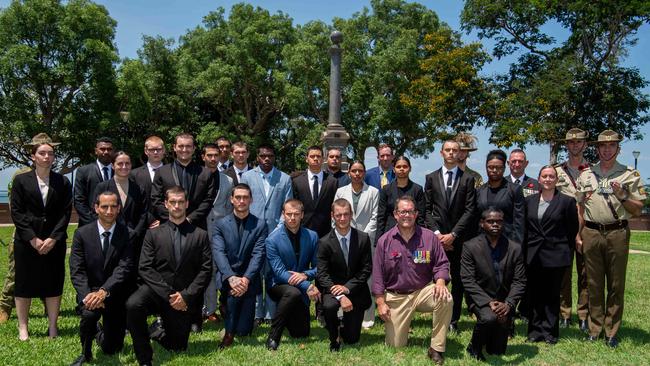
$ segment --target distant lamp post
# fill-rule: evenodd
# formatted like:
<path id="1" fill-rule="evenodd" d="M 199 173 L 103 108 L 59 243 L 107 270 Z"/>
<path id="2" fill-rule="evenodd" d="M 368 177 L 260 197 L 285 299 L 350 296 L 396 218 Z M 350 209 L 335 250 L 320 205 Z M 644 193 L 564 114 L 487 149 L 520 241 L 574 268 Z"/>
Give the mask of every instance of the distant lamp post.
<path id="1" fill-rule="evenodd" d="M 640 151 L 633 151 L 632 153 L 634 157 L 634 169 L 637 170 L 638 157 L 640 156 Z"/>

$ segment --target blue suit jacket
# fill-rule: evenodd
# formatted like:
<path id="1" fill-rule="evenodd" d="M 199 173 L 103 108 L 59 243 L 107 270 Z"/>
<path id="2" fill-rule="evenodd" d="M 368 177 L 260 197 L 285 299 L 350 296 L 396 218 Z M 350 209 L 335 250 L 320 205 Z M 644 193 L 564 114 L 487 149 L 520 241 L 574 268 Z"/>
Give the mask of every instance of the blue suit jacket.
<path id="1" fill-rule="evenodd" d="M 249 290 L 259 294 L 261 288 L 260 273 L 264 259 L 265 250 L 264 241 L 267 235 L 266 224 L 250 213 L 242 229 L 242 237 L 240 238 L 236 221 L 232 213 L 216 221 L 212 235 L 212 246 L 213 258 L 216 269 L 216 286 L 219 290 L 225 281 L 232 276 L 243 276 L 250 279 Z"/>
<path id="2" fill-rule="evenodd" d="M 287 284 L 291 275 L 288 271 L 300 272 L 305 273 L 308 278 L 297 286 L 302 291 L 304 303 L 309 303 L 309 299 L 306 293 L 312 280 L 314 280 L 317 272 L 317 260 L 318 236 L 315 232 L 304 227 L 300 228 L 300 255 L 297 262 L 293 247 L 287 234 L 286 227 L 283 225 L 274 230 L 266 239 L 267 261 L 273 272 L 272 282 L 272 286 L 283 284 Z"/>
<path id="3" fill-rule="evenodd" d="M 378 166 L 367 170 L 364 180 L 367 184 L 381 190 L 381 175 L 382 169 Z M 388 178 L 388 183 L 391 183 L 395 178 L 395 174 L 392 168 L 388 172 L 387 176 Z"/>
<path id="4" fill-rule="evenodd" d="M 248 184 L 251 188 L 252 194 L 252 200 L 249 212 L 266 222 L 268 233 L 270 233 L 277 227 L 281 217 L 282 207 L 285 201 L 293 197 L 291 181 L 290 176 L 274 167 L 270 182 L 270 188 L 268 197 L 266 196 L 264 188 L 261 169 L 257 167 L 244 173 L 240 182 Z"/>

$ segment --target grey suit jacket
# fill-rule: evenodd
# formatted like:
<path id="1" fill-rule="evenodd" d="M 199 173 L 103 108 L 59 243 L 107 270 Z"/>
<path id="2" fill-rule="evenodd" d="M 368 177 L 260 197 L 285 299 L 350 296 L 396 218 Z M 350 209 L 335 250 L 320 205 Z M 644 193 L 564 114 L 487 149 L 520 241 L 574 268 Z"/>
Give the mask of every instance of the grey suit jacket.
<path id="1" fill-rule="evenodd" d="M 242 174 L 242 183 L 246 183 L 250 186 L 252 193 L 252 200 L 250 208 L 250 212 L 257 217 L 266 222 L 268 233 L 272 232 L 278 225 L 281 220 L 282 207 L 285 201 L 293 197 L 291 178 L 285 173 L 274 167 L 270 180 L 270 188 L 268 196 L 265 193 L 262 171 L 259 167 L 257 167 Z"/>

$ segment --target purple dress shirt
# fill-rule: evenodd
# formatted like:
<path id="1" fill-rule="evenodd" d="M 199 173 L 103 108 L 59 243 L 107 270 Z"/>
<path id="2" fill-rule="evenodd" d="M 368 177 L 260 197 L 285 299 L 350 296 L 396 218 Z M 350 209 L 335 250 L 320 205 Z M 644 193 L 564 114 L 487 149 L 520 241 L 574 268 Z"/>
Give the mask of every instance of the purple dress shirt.
<path id="1" fill-rule="evenodd" d="M 373 261 L 372 286 L 372 295 L 383 295 L 386 291 L 406 293 L 422 289 L 430 283 L 439 279 L 449 280 L 449 264 L 448 259 L 440 242 L 437 237 L 431 230 L 417 226 L 414 234 L 407 243 L 400 234 L 397 225 L 384 234 L 379 240 L 376 248 Z"/>

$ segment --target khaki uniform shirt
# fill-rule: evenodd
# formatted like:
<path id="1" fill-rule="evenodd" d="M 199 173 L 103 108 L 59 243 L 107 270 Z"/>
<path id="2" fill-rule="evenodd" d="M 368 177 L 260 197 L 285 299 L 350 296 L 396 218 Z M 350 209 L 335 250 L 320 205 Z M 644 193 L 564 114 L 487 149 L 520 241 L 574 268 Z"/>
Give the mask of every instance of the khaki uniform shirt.
<path id="1" fill-rule="evenodd" d="M 584 205 L 584 220 L 604 224 L 614 223 L 618 220 L 629 220 L 632 216 L 614 194 L 610 184 L 615 181 L 620 183 L 622 187 L 629 192 L 628 199 L 639 200 L 646 200 L 646 194 L 643 182 L 638 171 L 617 162 L 605 175 L 601 172 L 599 163 L 582 171 L 577 180 L 577 190 L 576 197 L 577 201 Z M 618 217 L 617 219 L 609 206 L 608 201 L 610 202 Z"/>
<path id="2" fill-rule="evenodd" d="M 558 164 L 554 165 L 558 179 L 556 186 L 559 192 L 560 192 L 571 197 L 576 197 L 577 188 L 576 190 L 577 179 L 581 172 L 585 169 L 589 167 L 589 164 L 585 162 L 578 167 L 578 174 L 574 177 L 570 175 L 571 171 L 568 165 L 568 162 Z"/>
<path id="3" fill-rule="evenodd" d="M 474 176 L 475 184 L 475 188 L 478 188 L 483 185 L 483 183 L 482 176 L 477 172 L 473 170 L 466 166 L 464 172 L 469 173 L 473 178 Z"/>

